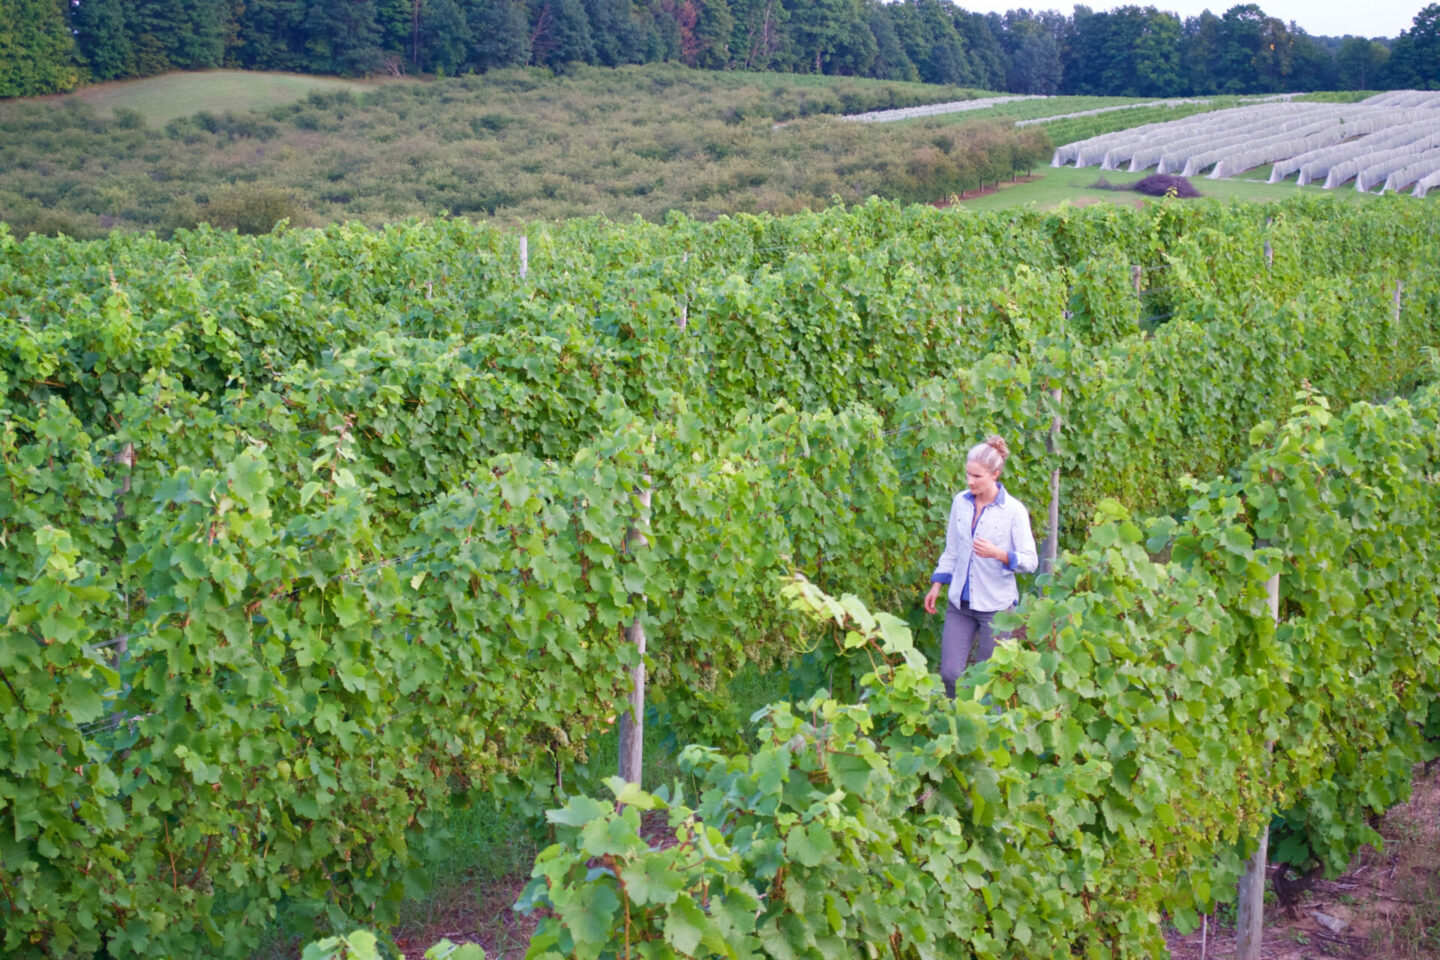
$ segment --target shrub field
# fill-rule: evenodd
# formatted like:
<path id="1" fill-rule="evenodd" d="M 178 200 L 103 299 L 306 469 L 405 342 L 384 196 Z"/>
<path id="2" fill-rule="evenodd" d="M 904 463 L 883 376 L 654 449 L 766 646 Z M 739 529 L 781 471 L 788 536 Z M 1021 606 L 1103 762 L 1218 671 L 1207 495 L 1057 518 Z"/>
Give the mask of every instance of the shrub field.
<path id="1" fill-rule="evenodd" d="M 941 86 L 767 74 L 719 73 L 659 65 L 615 69 L 579 68 L 558 78 L 543 70 L 506 70 L 452 80 L 385 84 L 358 98 L 348 92 L 321 94 L 262 112 L 203 111 L 153 130 L 140 112 L 120 108 L 104 119 L 80 99 L 0 104 L 0 121 L 10 134 L 0 144 L 0 217 L 16 232 L 97 236 L 112 229 L 169 231 L 201 222 L 260 233 L 282 216 L 296 226 L 356 219 L 373 225 L 414 215 L 462 215 L 506 222 L 599 214 L 657 220 L 673 209 L 704 218 L 735 212 L 791 212 L 875 196 L 930 201 L 1047 162 L 1052 144 L 1040 130 L 1017 131 L 1004 121 L 960 127 L 936 124 L 885 129 L 836 122 L 832 115 L 972 97 L 973 91 Z"/>

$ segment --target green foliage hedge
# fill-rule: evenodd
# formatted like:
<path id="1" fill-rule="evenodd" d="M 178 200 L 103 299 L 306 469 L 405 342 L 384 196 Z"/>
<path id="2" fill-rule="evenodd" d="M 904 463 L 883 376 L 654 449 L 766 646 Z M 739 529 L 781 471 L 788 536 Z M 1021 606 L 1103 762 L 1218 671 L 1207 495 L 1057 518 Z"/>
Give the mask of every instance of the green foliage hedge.
<path id="1" fill-rule="evenodd" d="M 526 957 L 809 958 L 858 956 L 1016 958 L 1157 956 L 1163 953 L 1162 916 L 1186 931 L 1233 890 L 1251 843 L 1274 809 L 1288 809 L 1311 853 L 1338 870 L 1360 840 L 1378 840 L 1366 819 L 1407 797 L 1414 763 L 1440 755 L 1440 740 L 1425 741 L 1422 727 L 1440 694 L 1440 554 L 1433 534 L 1440 520 L 1440 390 L 1432 385 L 1408 402 L 1357 405 L 1333 421 L 1322 399 L 1306 393 L 1286 425 L 1257 424 L 1250 437 L 1259 444 L 1232 479 L 1193 484 L 1184 518 L 1139 523 L 1117 502 L 1105 500 L 1085 546 L 1065 555 L 1043 598 L 1029 601 L 1017 619 L 1026 639 L 1001 645 L 951 704 L 898 617 L 871 613 L 852 594 L 835 601 L 803 580 L 786 591 L 838 641 L 822 644 L 834 658 L 868 656 L 861 703 L 833 699 L 823 689 L 807 702 L 768 707 L 758 750 L 734 753 L 693 745 L 682 756 L 683 779 L 652 794 L 615 778 L 612 801 L 579 796 L 548 814 L 559 841 L 540 853 L 521 905 L 549 907 Z M 1280 618 L 1272 618 L 1265 585 L 1279 576 Z M 666 821 L 657 842 L 640 830 L 646 815 Z"/>
<path id="2" fill-rule="evenodd" d="M 1066 541 L 1077 544 L 1098 504 L 1113 497 L 1140 515 L 1184 508 L 1176 479 L 1233 467 L 1254 424 L 1283 416 L 1303 381 L 1340 403 L 1411 389 L 1440 338 L 1433 216 L 1422 204 L 1386 203 L 1348 210 L 1322 201 L 1236 208 L 1210 204 L 981 217 L 880 203 L 785 219 L 564 224 L 532 230 L 524 279 L 513 234 L 456 221 L 241 237 L 211 231 L 82 243 L 0 235 L 0 622 L 0 717 L 0 867 L 6 950 L 16 955 L 243 953 L 274 915 L 386 923 L 415 879 L 415 851 L 455 800 L 483 793 L 536 813 L 586 773 L 586 740 L 613 716 L 633 657 L 618 628 L 638 614 L 648 631 L 655 703 L 680 739 L 735 744 L 724 687 L 742 664 L 791 658 L 802 623 L 772 602 L 775 579 L 801 569 L 823 588 L 853 590 L 873 606 L 903 609 L 920 594 L 969 444 L 997 430 L 1015 447 L 1006 485 L 1040 516 L 1054 467 L 1063 473 Z M 1053 413 L 1066 423 L 1054 454 L 1044 444 Z M 630 524 L 649 529 L 646 549 L 625 548 Z M 647 482 L 657 491 L 647 512 L 633 494 Z"/>

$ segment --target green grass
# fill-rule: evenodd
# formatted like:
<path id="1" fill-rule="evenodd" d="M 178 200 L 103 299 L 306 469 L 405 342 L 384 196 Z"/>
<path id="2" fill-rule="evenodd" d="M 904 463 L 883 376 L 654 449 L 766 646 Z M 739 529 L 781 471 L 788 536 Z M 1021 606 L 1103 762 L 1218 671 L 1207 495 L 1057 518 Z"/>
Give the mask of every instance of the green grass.
<path id="1" fill-rule="evenodd" d="M 886 126 L 925 125 L 935 126 L 968 123 L 984 120 L 1006 120 L 1013 121 L 1033 119 L 1098 108 L 1151 102 L 1155 98 L 1135 98 L 1096 96 L 1055 96 L 1044 99 L 1015 101 L 983 109 L 889 121 Z M 977 96 L 988 97 L 1011 96 L 1004 93 L 984 93 Z"/>
<path id="2" fill-rule="evenodd" d="M 446 840 L 425 861 L 421 869 L 431 885 L 428 894 L 408 901 L 402 908 L 402 927 L 425 930 L 459 903 L 469 910 L 479 906 L 485 891 L 498 884 L 502 890 L 528 876 L 538 852 L 548 840 L 544 822 L 517 815 L 482 800 L 452 814 L 442 826 Z M 747 719 L 759 707 L 788 698 L 788 676 L 783 668 L 761 670 L 752 665 L 733 678 L 727 696 L 745 722 L 744 731 L 753 748 L 758 727 Z M 674 750 L 667 749 L 665 731 L 647 723 L 644 739 L 644 788 L 651 790 L 681 780 L 687 802 L 692 805 L 697 801 L 697 786 L 681 775 Z M 579 791 L 598 796 L 608 795 L 598 781 L 618 772 L 618 736 L 614 727 L 588 744 L 592 782 L 566 785 L 567 792 Z M 293 955 L 295 938 L 277 937 L 259 960 Z M 524 949 L 525 943 L 498 944 L 506 956 L 518 956 Z"/>
<path id="3" fill-rule="evenodd" d="M 92 105 L 99 116 L 109 118 L 118 110 L 133 110 L 141 114 L 150 125 L 162 126 L 171 120 L 207 111 L 215 114 L 248 112 L 292 103 L 306 98 L 309 94 L 348 91 L 358 94 L 375 87 L 373 83 L 338 78 L 280 73 L 259 73 L 236 70 L 212 70 L 193 72 L 175 72 L 143 79 L 102 84 L 86 88 L 71 95 Z"/>
<path id="4" fill-rule="evenodd" d="M 1131 173 L 1119 171 L 1101 171 L 1096 167 L 1078 168 L 1067 166 L 1060 168 L 1045 167 L 1034 172 L 1039 176 L 1031 182 L 1003 186 L 998 192 L 963 201 L 964 208 L 978 212 L 1033 205 L 1041 209 L 1050 209 L 1065 203 L 1078 205 L 1103 202 L 1133 204 L 1148 199 L 1137 193 L 1091 188 L 1101 177 L 1113 184 L 1133 183 L 1154 172 Z M 1270 168 L 1264 167 L 1250 171 L 1238 178 L 1218 180 L 1195 177 L 1190 180 L 1204 196 L 1224 199 L 1277 200 L 1289 198 L 1303 192 L 1307 195 L 1334 195 L 1342 202 L 1365 202 L 1374 197 L 1348 188 L 1326 191 L 1317 186 L 1297 187 L 1293 180 L 1272 185 L 1265 182 Z"/>
<path id="5" fill-rule="evenodd" d="M 1342 103 L 1354 103 L 1376 95 L 1382 91 L 1325 91 L 1305 94 L 1295 98 L 1297 102 Z"/>
<path id="6" fill-rule="evenodd" d="M 480 797 L 467 806 L 456 808 L 425 837 L 412 835 L 413 848 L 422 860 L 418 870 L 429 891 L 406 901 L 401 908 L 400 930 L 427 931 L 443 917 L 474 915 L 488 892 L 510 889 L 517 881 L 528 877 L 538 851 L 550 840 L 544 820 L 518 814 Z M 732 678 L 726 696 L 744 722 L 743 732 L 752 749 L 757 746 L 758 725 L 747 720 L 759 707 L 789 699 L 789 675 L 782 665 L 763 670 L 752 664 Z M 666 731 L 648 723 L 644 735 L 644 788 L 652 790 L 682 778 L 674 749 L 668 749 Z M 618 736 L 614 727 L 588 744 L 590 775 L 588 782 L 564 784 L 566 794 L 608 795 L 599 781 L 618 772 Z M 279 921 L 251 960 L 294 960 L 307 937 L 281 931 Z M 500 944 L 504 956 L 520 956 L 526 944 Z M 694 783 L 683 783 L 688 804 L 695 805 L 697 797 Z"/>
<path id="7" fill-rule="evenodd" d="M 426 861 L 424 868 L 436 890 L 458 883 L 492 880 L 521 871 L 528 873 L 536 851 L 536 834 L 544 825 L 499 809 L 493 804 L 481 802 L 456 812 L 444 826 L 451 840 Z M 747 720 L 757 708 L 789 698 L 789 677 L 782 666 L 763 671 L 752 665 L 742 670 L 729 684 L 727 700 L 735 706 L 735 715 L 742 718 L 744 734 L 754 748 L 757 726 Z M 649 722 L 644 730 L 644 787 L 650 791 L 681 778 L 676 751 L 667 747 L 667 731 Z M 600 781 L 618 772 L 618 726 L 614 726 L 587 744 L 591 782 L 566 785 L 566 792 L 606 793 Z M 693 783 L 684 785 L 691 804 L 697 799 Z"/>

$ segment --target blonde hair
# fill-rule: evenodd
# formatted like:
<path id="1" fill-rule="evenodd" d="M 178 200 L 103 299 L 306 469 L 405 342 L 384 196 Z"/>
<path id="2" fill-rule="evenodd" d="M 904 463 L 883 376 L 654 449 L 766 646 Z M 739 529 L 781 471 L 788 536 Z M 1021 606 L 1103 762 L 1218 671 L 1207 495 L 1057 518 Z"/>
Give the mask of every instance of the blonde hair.
<path id="1" fill-rule="evenodd" d="M 1009 448 L 1005 441 L 999 435 L 992 435 L 982 442 L 972 447 L 967 456 L 966 463 L 975 462 L 998 476 L 1009 453 Z"/>

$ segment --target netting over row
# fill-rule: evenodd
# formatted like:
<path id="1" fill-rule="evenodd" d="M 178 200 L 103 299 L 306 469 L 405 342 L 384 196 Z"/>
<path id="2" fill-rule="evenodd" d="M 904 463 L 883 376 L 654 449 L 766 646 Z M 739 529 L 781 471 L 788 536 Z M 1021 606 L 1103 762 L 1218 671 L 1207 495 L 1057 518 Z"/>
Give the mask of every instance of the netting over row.
<path id="1" fill-rule="evenodd" d="M 1412 192 L 1412 196 L 1419 198 L 1425 197 L 1429 189 L 1440 185 L 1440 171 L 1421 178 L 1417 181 Z"/>
<path id="2" fill-rule="evenodd" d="M 1302 153 L 1337 144 L 1358 136 L 1362 138 L 1379 130 L 1393 129 L 1394 122 L 1405 119 L 1399 115 L 1405 111 L 1391 112 L 1375 112 L 1357 117 L 1353 116 L 1341 118 L 1338 124 L 1328 121 L 1245 145 L 1241 150 L 1214 151 L 1194 160 L 1192 175 L 1202 170 L 1207 163 L 1213 161 L 1215 165 L 1210 177 L 1216 179 L 1234 176 L 1259 166 L 1283 160 L 1297 153 Z"/>
<path id="3" fill-rule="evenodd" d="M 1327 173 L 1324 186 L 1327 190 L 1339 187 L 1353 178 L 1357 189 L 1364 191 L 1383 181 L 1388 174 L 1417 159 L 1428 150 L 1440 145 L 1440 129 L 1434 134 L 1398 145 L 1368 151 L 1331 167 Z"/>
<path id="4" fill-rule="evenodd" d="M 1440 92 L 1428 91 L 1401 90 L 1383 93 L 1367 99 L 1362 103 L 1378 106 L 1418 107 L 1423 108 L 1440 109 Z"/>
<path id="5" fill-rule="evenodd" d="M 1440 171 L 1440 149 L 1434 149 L 1423 154 L 1413 162 L 1387 176 L 1381 191 L 1382 193 L 1403 190 L 1420 180 Z"/>
<path id="6" fill-rule="evenodd" d="M 1317 178 L 1323 178 L 1331 167 L 1341 162 L 1359 157 L 1370 151 L 1394 147 L 1429 136 L 1440 135 L 1433 118 L 1427 111 L 1417 113 L 1425 118 L 1385 129 L 1338 145 L 1327 146 L 1305 152 L 1273 164 L 1269 183 L 1277 183 L 1298 172 L 1297 183 L 1303 185 Z"/>
<path id="7" fill-rule="evenodd" d="M 1044 95 L 1010 95 L 1004 96 L 962 101 L 955 101 L 845 115 L 839 119 L 855 122 L 877 123 L 890 122 L 919 117 L 980 110 L 1015 102 L 1048 98 Z"/>
<path id="8" fill-rule="evenodd" d="M 1216 136 L 1235 136 L 1262 131 L 1272 134 L 1298 128 L 1326 118 L 1341 117 L 1347 112 L 1344 106 L 1332 104 L 1297 104 L 1285 102 L 1232 108 L 1194 116 L 1180 120 L 1144 126 L 1102 135 L 1080 142 L 1073 158 L 1080 167 L 1100 161 L 1103 169 L 1116 169 L 1128 162 L 1133 170 L 1143 169 L 1156 162 L 1159 156 L 1183 142 L 1214 147 Z"/>
<path id="9" fill-rule="evenodd" d="M 1088 166 L 1101 161 L 1103 169 L 1117 169 L 1119 164 L 1130 160 L 1135 151 L 1143 149 L 1147 144 L 1162 145 L 1200 134 L 1216 122 L 1216 118 L 1229 118 L 1229 123 L 1260 124 L 1272 120 L 1274 115 L 1283 115 L 1293 104 L 1281 103 L 1233 108 L 1171 121 L 1163 121 L 1101 135 L 1061 147 L 1055 154 L 1056 166 L 1073 160 L 1077 166 Z"/>
<path id="10" fill-rule="evenodd" d="M 1358 189 L 1370 190 L 1394 177 L 1409 177 L 1385 189 L 1398 190 L 1415 183 L 1417 195 L 1423 195 L 1431 170 L 1423 166 L 1422 155 L 1440 147 L 1440 91 L 1392 91 L 1352 104 L 1282 102 L 1242 106 L 1095 136 L 1059 147 L 1051 163 L 1057 167 L 1073 162 L 1077 167 L 1099 164 L 1102 169 L 1140 171 L 1155 165 L 1157 172 L 1195 176 L 1212 167 L 1211 178 L 1226 178 L 1272 163 L 1271 183 L 1296 175 L 1299 185 L 1324 177 L 1328 189 L 1354 178 Z"/>
<path id="11" fill-rule="evenodd" d="M 1356 173 L 1355 188 L 1359 191 L 1369 191 L 1379 184 L 1384 184 L 1389 176 L 1417 163 L 1434 163 L 1440 160 L 1440 151 L 1435 150 L 1423 151 L 1409 145 L 1379 155 L 1367 157 L 1365 165 Z"/>

